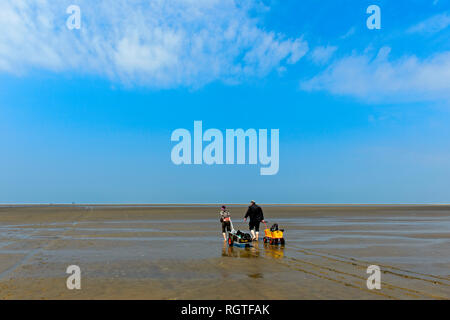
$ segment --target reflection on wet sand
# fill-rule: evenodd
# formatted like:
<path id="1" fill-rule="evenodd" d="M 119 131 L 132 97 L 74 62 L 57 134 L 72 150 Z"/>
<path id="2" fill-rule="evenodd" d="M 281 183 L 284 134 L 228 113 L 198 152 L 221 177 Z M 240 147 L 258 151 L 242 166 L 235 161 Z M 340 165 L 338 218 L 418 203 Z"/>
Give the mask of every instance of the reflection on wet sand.
<path id="1" fill-rule="evenodd" d="M 266 256 L 276 259 L 280 259 L 284 257 L 284 253 L 285 245 L 271 245 L 267 243 L 264 243 L 264 252 Z"/>
<path id="2" fill-rule="evenodd" d="M 222 249 L 222 256 L 224 257 L 245 258 L 256 258 L 260 256 L 260 253 L 258 249 L 258 243 L 252 243 L 254 244 L 250 247 L 246 247 L 228 246 L 226 242 L 227 241 L 224 241 Z"/>
<path id="3" fill-rule="evenodd" d="M 265 257 L 276 259 L 280 259 L 284 257 L 284 253 L 285 245 L 272 245 L 265 243 L 254 242 L 251 247 L 238 247 L 234 246 L 230 247 L 224 240 L 221 253 L 222 257 L 247 258 L 256 258 L 261 256 L 261 252 Z"/>

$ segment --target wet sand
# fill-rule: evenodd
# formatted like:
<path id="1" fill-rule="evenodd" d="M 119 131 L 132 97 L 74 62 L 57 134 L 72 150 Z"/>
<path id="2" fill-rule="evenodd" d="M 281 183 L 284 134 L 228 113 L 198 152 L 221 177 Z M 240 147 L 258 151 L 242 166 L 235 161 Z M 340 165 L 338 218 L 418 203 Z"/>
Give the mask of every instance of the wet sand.
<path id="1" fill-rule="evenodd" d="M 200 206 L 79 206 L 0 206 L 0 299 L 450 299 L 450 206 L 263 206 L 266 219 L 285 228 L 286 245 L 282 247 L 256 243 L 253 248 L 230 248 L 222 241 L 216 207 Z M 82 290 L 67 290 L 65 269 L 70 265 L 79 265 L 82 273 Z M 369 290 L 366 285 L 368 265 L 380 265 L 382 290 Z M 246 207 L 236 206 L 230 208 L 236 229 L 247 229 L 242 220 Z"/>

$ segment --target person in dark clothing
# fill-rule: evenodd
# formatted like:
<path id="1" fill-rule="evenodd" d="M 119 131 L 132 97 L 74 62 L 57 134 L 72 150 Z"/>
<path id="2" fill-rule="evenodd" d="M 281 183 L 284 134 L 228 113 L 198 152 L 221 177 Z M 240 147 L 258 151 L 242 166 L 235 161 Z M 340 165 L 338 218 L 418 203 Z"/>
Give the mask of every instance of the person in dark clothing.
<path id="1" fill-rule="evenodd" d="M 261 208 L 252 200 L 246 214 L 244 218 L 244 222 L 246 222 L 248 217 L 250 219 L 249 224 L 249 229 L 252 235 L 252 240 L 257 241 L 258 241 L 259 233 L 259 228 L 260 222 L 265 222 L 263 212 Z"/>

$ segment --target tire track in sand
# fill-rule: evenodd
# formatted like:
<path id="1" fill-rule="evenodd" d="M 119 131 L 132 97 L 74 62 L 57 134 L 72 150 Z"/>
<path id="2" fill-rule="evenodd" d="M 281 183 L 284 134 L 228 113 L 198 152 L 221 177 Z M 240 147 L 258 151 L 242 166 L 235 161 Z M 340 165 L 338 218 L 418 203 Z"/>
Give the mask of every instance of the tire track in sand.
<path id="1" fill-rule="evenodd" d="M 384 269 L 383 272 L 406 278 L 411 279 L 419 280 L 450 287 L 450 278 L 417 272 L 403 269 L 389 265 L 376 263 L 350 257 L 323 252 L 316 251 L 311 249 L 300 248 L 296 246 L 294 248 L 298 251 L 306 254 L 313 255 L 323 257 L 329 260 L 350 264 L 363 268 L 365 268 L 369 265 L 375 264 L 379 266 Z"/>
<path id="2" fill-rule="evenodd" d="M 290 261 L 283 264 L 287 267 L 313 275 L 320 278 L 340 283 L 344 285 L 360 289 L 364 291 L 383 296 L 387 298 L 395 299 L 400 298 L 398 294 L 414 298 L 448 299 L 448 297 L 444 297 L 431 293 L 419 290 L 401 287 L 385 280 L 381 283 L 385 292 L 380 292 L 376 290 L 370 290 L 364 286 L 367 279 L 366 277 L 362 276 L 358 273 L 353 273 L 345 269 L 331 267 L 320 262 L 323 261 L 333 261 L 334 263 L 347 265 L 347 269 L 349 264 L 360 269 L 366 269 L 368 265 L 377 263 L 369 263 L 362 265 L 363 261 L 359 261 L 353 258 L 349 258 L 341 256 L 340 259 L 333 258 L 323 253 L 308 249 L 301 249 L 294 247 L 300 252 L 306 255 L 311 255 L 320 260 L 315 263 L 304 259 L 285 257 Z M 422 280 L 435 285 L 441 284 L 446 286 L 448 285 L 440 281 L 432 280 L 414 276 L 401 274 L 397 272 L 393 272 L 388 270 L 382 270 L 382 272 L 392 274 L 393 276 L 417 280 Z M 404 272 L 410 272 L 394 267 L 392 269 L 401 270 Z M 365 283 L 362 287 L 360 282 Z M 417 274 L 414 271 L 409 273 Z M 390 291 L 386 294 L 386 289 Z M 342 259 L 351 260 L 346 261 Z"/>

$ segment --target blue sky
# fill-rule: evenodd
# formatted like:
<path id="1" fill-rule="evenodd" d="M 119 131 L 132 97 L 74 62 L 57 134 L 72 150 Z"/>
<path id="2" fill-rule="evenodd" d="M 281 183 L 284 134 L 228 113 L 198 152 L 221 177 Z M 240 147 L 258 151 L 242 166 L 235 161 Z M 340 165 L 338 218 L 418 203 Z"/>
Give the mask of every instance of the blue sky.
<path id="1" fill-rule="evenodd" d="M 252 199 L 262 203 L 449 203 L 450 197 L 450 1 L 378 1 L 316 1 L 184 0 L 162 1 L 47 1 L 4 0 L 0 5 L 0 170 L 0 203 L 245 203 Z M 276 176 L 260 176 L 258 165 L 175 166 L 170 159 L 172 131 L 178 128 L 192 129 L 194 120 L 202 120 L 204 128 L 257 128 L 280 128 L 280 170 Z M 381 30 L 368 30 L 366 8 L 373 3 L 381 7 Z M 66 8 L 73 3 L 81 8 L 81 30 L 68 30 Z"/>

